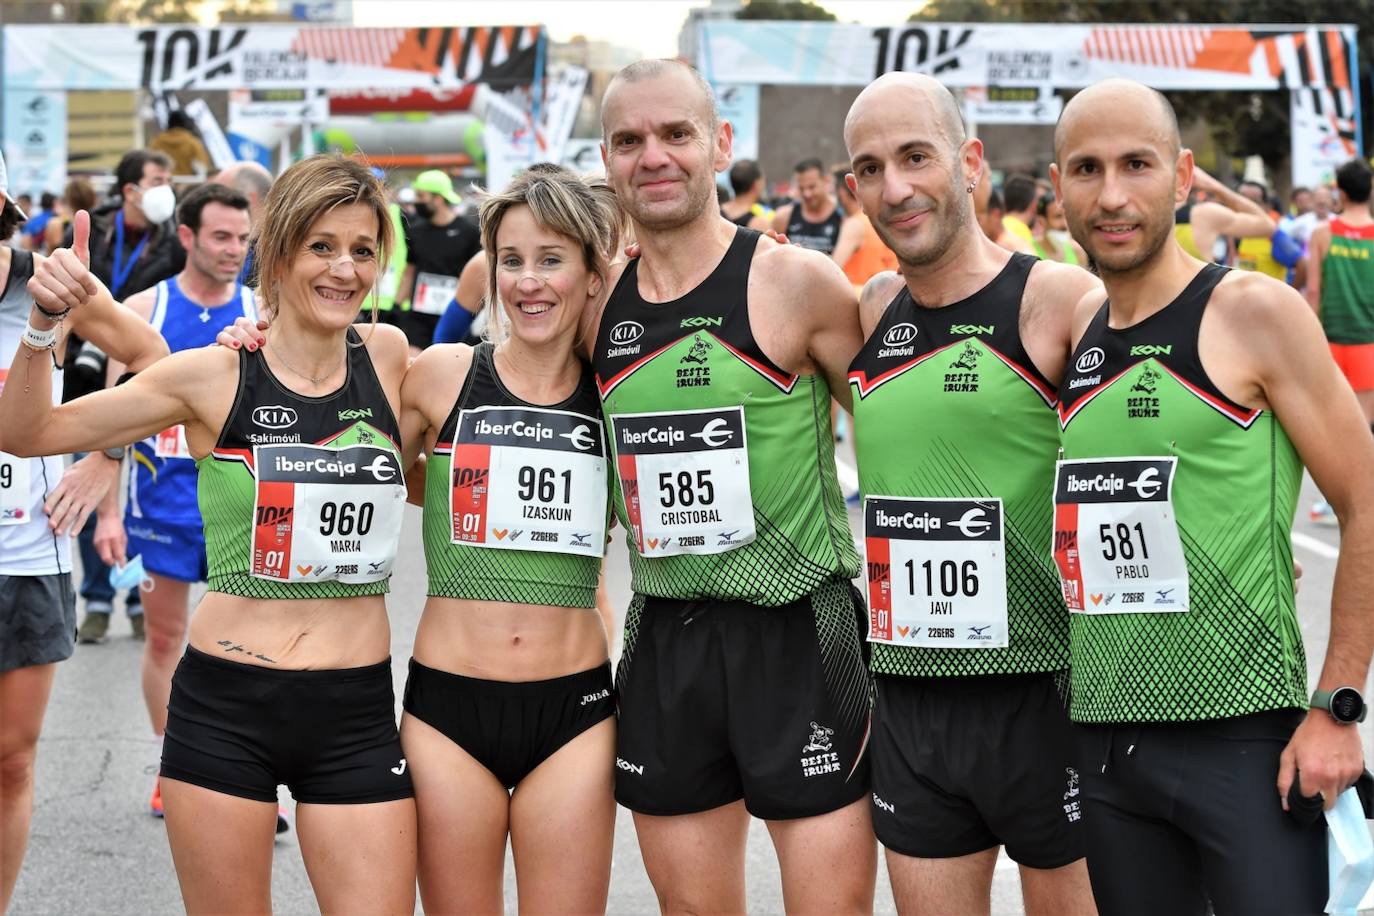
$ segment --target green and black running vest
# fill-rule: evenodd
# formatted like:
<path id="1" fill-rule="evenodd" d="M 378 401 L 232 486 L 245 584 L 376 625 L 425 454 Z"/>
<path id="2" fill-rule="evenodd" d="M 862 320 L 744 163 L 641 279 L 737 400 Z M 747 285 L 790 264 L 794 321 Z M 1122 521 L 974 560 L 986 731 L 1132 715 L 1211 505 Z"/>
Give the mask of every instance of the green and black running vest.
<path id="1" fill-rule="evenodd" d="M 697 288 L 674 302 L 648 303 L 638 294 L 637 260 L 631 260 L 607 304 L 595 343 L 594 363 L 615 462 L 614 508 L 628 533 L 634 591 L 644 594 L 677 599 L 740 600 L 767 606 L 782 606 L 810 593 L 834 575 L 856 576 L 859 564 L 837 479 L 830 422 L 830 390 L 823 376 L 789 374 L 773 364 L 757 345 L 748 318 L 747 285 L 759 233 L 740 227 L 720 264 Z"/>
<path id="2" fill-rule="evenodd" d="M 457 400 L 441 428 L 427 462 L 423 528 L 430 596 L 582 608 L 594 607 L 608 514 L 605 451 L 599 399 L 590 368 L 585 368 L 577 388 L 565 401 L 549 406 L 532 405 L 516 397 L 504 386 L 493 364 L 494 346 L 485 342 L 474 349 L 472 364 Z M 583 504 L 595 502 L 596 522 L 576 532 L 560 521 L 574 521 L 573 495 Z M 529 459 L 504 462 L 517 467 L 515 475 L 501 475 L 502 458 L 492 458 L 497 448 L 518 449 Z M 569 466 L 566 455 L 600 463 L 600 474 L 574 481 L 580 466 Z M 494 518 L 501 502 L 520 510 L 509 523 Z M 588 488 L 594 479 L 596 492 L 569 492 Z M 510 493 L 492 492 L 504 486 Z M 464 529 L 465 516 L 473 522 Z"/>
<path id="3" fill-rule="evenodd" d="M 1374 343 L 1374 224 L 1351 226 L 1334 217 L 1329 223 L 1331 235 L 1330 246 L 1322 262 L 1320 317 L 1328 340 L 1333 343 L 1349 345 Z"/>
<path id="4" fill-rule="evenodd" d="M 1240 406 L 1221 393 L 1206 374 L 1198 355 L 1198 332 L 1209 298 L 1227 269 L 1208 264 L 1167 307 L 1127 329 L 1110 328 L 1108 303 L 1101 307 L 1076 348 L 1060 390 L 1063 457 L 1057 476 L 1054 549 L 1071 615 L 1071 716 L 1079 722 L 1170 722 L 1217 719 L 1306 704 L 1305 656 L 1295 610 L 1291 528 L 1303 468 L 1295 450 L 1272 412 Z"/>
<path id="5" fill-rule="evenodd" d="M 342 388 L 319 398 L 294 393 L 274 377 L 261 352 L 240 351 L 238 392 L 213 452 L 197 461 L 199 503 L 205 529 L 209 590 L 256 599 L 319 599 L 384 594 L 395 558 L 405 500 L 398 425 L 366 350 L 355 330 L 348 329 L 347 375 Z"/>
<path id="6" fill-rule="evenodd" d="M 850 366 L 849 378 L 854 397 L 855 443 L 861 491 L 869 499 L 865 506 L 873 670 L 886 675 L 951 676 L 1059 671 L 1068 666 L 1068 623 L 1046 536 L 1052 521 L 1053 462 L 1058 448 L 1055 387 L 1035 368 L 1020 339 L 1019 318 L 1026 281 L 1037 258 L 1016 253 L 985 288 L 966 299 L 940 308 L 921 308 L 903 286 Z M 920 589 L 925 559 L 942 560 L 940 542 L 911 540 L 910 577 L 875 527 L 882 497 L 920 500 L 918 516 L 952 505 L 956 518 L 973 509 L 974 519 L 989 521 L 988 536 L 1002 530 L 1002 559 L 967 567 L 971 575 L 985 577 L 1004 564 L 1005 601 L 998 600 L 1002 590 L 971 581 L 970 616 L 942 600 L 937 569 L 932 569 L 933 596 Z M 892 591 L 911 582 L 911 615 L 880 618 L 879 611 L 893 611 Z M 900 504 L 886 514 L 900 517 L 906 511 Z M 983 640 L 995 634 L 999 648 Z M 961 530 L 946 523 L 940 532 Z"/>

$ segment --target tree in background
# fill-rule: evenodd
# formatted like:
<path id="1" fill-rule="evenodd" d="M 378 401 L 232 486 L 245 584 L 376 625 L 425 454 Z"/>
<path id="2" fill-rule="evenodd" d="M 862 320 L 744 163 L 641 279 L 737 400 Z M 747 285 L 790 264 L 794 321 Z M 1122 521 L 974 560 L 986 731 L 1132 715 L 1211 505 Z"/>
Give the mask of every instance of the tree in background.
<path id="1" fill-rule="evenodd" d="M 749 0 L 736 14 L 736 19 L 747 20 L 795 20 L 818 21 L 837 21 L 837 16 L 811 0 Z"/>
<path id="2" fill-rule="evenodd" d="M 1327 23 L 1356 25 L 1363 103 L 1374 104 L 1369 75 L 1370 62 L 1374 62 L 1374 3 L 1345 0 L 1168 0 L 1102 0 L 1090 3 L 1077 0 L 930 0 L 908 21 L 987 22 L 1188 24 L 1193 25 L 1248 23 Z M 1204 122 L 1218 148 L 1234 155 L 1260 155 L 1272 175 L 1285 173 L 1290 155 L 1289 92 L 1198 91 L 1166 93 L 1183 123 Z M 1363 117 L 1363 145 L 1367 152 L 1374 148 L 1374 117 Z"/>

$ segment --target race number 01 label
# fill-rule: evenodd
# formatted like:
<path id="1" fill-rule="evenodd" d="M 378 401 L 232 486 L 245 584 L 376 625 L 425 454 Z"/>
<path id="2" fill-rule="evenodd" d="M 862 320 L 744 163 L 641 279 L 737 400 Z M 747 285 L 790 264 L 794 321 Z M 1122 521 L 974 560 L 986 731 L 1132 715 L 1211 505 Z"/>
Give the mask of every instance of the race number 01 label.
<path id="1" fill-rule="evenodd" d="M 184 425 L 176 425 L 160 432 L 154 438 L 154 452 L 156 458 L 176 458 L 191 459 L 191 455 L 186 441 Z"/>
<path id="2" fill-rule="evenodd" d="M 1067 460 L 1057 461 L 1053 555 L 1059 571 L 1065 602 L 1070 611 L 1095 614 L 1180 612 L 1188 610 L 1189 594 L 1188 573 L 1172 503 L 1172 485 L 1177 467 L 1177 457 Z"/>
<path id="3" fill-rule="evenodd" d="M 402 471 L 395 451 L 370 444 L 338 448 L 298 444 L 255 445 L 254 450 L 256 484 L 250 574 L 259 578 L 291 582 L 336 580 L 354 585 L 386 578 L 395 560 L 406 496 Z"/>
<path id="4" fill-rule="evenodd" d="M 743 407 L 656 414 L 624 414 L 611 417 L 622 495 L 637 551 L 645 557 L 723 553 L 754 541 L 755 531 Z"/>
<path id="5" fill-rule="evenodd" d="M 869 641 L 903 645 L 946 648 L 1000 648 L 1008 646 L 1003 506 L 999 499 L 910 499 L 868 495 L 864 502 L 865 549 L 870 611 Z"/>
<path id="6" fill-rule="evenodd" d="M 461 411 L 457 422 L 451 460 L 450 504 L 452 541 L 486 547 L 576 554 L 599 557 L 604 554 L 607 501 L 607 468 L 602 428 L 598 419 L 571 412 L 519 407 L 484 407 Z"/>

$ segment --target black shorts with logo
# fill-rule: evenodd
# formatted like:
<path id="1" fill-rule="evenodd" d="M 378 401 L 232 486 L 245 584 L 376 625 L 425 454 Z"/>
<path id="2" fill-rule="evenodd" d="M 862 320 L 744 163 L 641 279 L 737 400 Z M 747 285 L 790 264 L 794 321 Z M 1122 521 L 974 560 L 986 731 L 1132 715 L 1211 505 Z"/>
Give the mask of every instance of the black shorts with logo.
<path id="1" fill-rule="evenodd" d="M 667 816 L 700 812 L 743 799 L 750 814 L 763 819 L 788 819 L 820 815 L 843 807 L 867 795 L 870 783 L 866 751 L 872 706 L 872 688 L 859 637 L 862 600 L 847 580 L 836 578 L 789 606 L 765 607 L 738 601 L 685 601 L 635 595 L 627 614 L 624 653 L 617 669 L 618 704 L 616 800 L 636 813 Z"/>
<path id="2" fill-rule="evenodd" d="M 319 804 L 365 804 L 409 798 L 415 795 L 397 731 L 390 662 L 355 668 L 319 670 L 283 670 L 222 660 L 188 646 L 172 678 L 160 775 L 230 795 L 266 802 L 276 802 L 278 785 L 286 784 L 297 802 Z"/>
<path id="3" fill-rule="evenodd" d="M 875 832 L 884 847 L 899 854 L 922 858 L 952 858 L 1004 845 L 1010 858 L 1027 867 L 1050 869 L 1068 864 L 1084 856 L 1080 790 L 1073 737 L 1061 687 L 1064 674 L 1046 674 L 927 678 L 878 676 L 872 747 L 873 785 L 872 814 Z"/>
<path id="4" fill-rule="evenodd" d="M 558 678 L 526 682 L 510 682 L 475 679 L 428 667 L 412 659 L 403 702 L 405 711 L 441 733 L 493 774 L 508 789 L 514 789 L 524 778 L 573 739 L 615 714 L 610 664 Z"/>
<path id="5" fill-rule="evenodd" d="M 45 575 L 0 575 L 0 673 L 27 667 L 61 662 L 74 653 L 76 625 L 75 599 L 70 572 Z"/>

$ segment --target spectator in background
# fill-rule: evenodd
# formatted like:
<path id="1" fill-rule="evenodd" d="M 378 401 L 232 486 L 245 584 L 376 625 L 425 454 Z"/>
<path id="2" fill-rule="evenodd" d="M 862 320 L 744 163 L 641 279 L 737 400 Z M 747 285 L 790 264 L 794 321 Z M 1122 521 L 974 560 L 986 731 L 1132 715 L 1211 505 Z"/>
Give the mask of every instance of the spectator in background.
<path id="1" fill-rule="evenodd" d="M 897 259 L 875 231 L 848 183 L 850 171 L 846 165 L 833 170 L 836 197 L 844 217 L 832 257 L 858 292 L 874 276 L 881 272 L 899 269 Z"/>
<path id="2" fill-rule="evenodd" d="M 396 294 L 396 302 L 410 307 L 395 318 L 410 342 L 412 356 L 431 345 L 439 318 L 456 296 L 459 276 L 470 259 L 482 249 L 478 227 L 458 215 L 455 209 L 462 200 L 454 191 L 450 176 L 438 169 L 421 172 L 411 184 L 416 197 L 416 218 L 408 221 L 405 241 L 408 261 Z"/>
<path id="3" fill-rule="evenodd" d="M 43 192 L 40 196 L 40 207 L 38 211 L 31 214 L 23 229 L 25 249 L 43 254 L 47 254 L 48 249 L 45 244 L 45 234 L 47 225 L 53 218 L 56 201 L 56 196 L 49 192 Z"/>
<path id="4" fill-rule="evenodd" d="M 43 241 L 44 250 L 49 252 L 61 246 L 74 213 L 80 210 L 92 211 L 97 204 L 97 195 L 89 181 L 81 177 L 76 177 L 68 181 L 62 197 L 56 203 L 54 217 L 46 224 Z"/>
<path id="5" fill-rule="evenodd" d="M 149 144 L 151 149 L 165 154 L 171 161 L 172 173 L 178 175 L 191 175 L 202 179 L 209 173 L 213 163 L 193 119 L 182 110 L 174 110 L 169 113 L 167 129 L 158 134 Z"/>
<path id="6" fill-rule="evenodd" d="M 768 231 L 773 212 L 762 205 L 761 199 L 765 188 L 765 178 L 756 160 L 740 159 L 733 164 L 728 174 L 733 198 L 721 206 L 722 215 L 735 224 L 759 231 Z"/>
<path id="7" fill-rule="evenodd" d="M 1068 230 L 1063 208 L 1052 191 L 1040 196 L 1037 207 L 1037 220 L 1033 229 L 1033 245 L 1035 254 L 1043 260 L 1052 260 L 1071 265 L 1087 265 L 1087 256 L 1071 236 Z"/>
<path id="8" fill-rule="evenodd" d="M 1008 177 L 1002 187 L 1002 196 L 1005 208 L 1003 219 L 1004 235 L 996 241 L 1003 247 L 1013 251 L 1036 255 L 1032 225 L 1037 219 L 1037 202 L 1039 190 L 1035 179 L 1028 175 L 1019 173 Z"/>
<path id="9" fill-rule="evenodd" d="M 1249 180 L 1241 182 L 1239 193 L 1254 204 L 1258 210 L 1266 215 L 1270 224 L 1266 233 L 1248 232 L 1238 238 L 1236 245 L 1236 266 L 1241 269 L 1261 272 L 1283 282 L 1287 282 L 1287 268 L 1274 257 L 1272 238 L 1278 222 L 1278 214 L 1272 205 L 1267 187 L 1260 182 Z"/>
<path id="10" fill-rule="evenodd" d="M 248 199 L 251 225 L 255 231 L 260 225 L 259 221 L 264 203 L 273 183 L 273 177 L 267 169 L 256 161 L 240 161 L 221 170 L 212 180 L 236 190 Z M 239 282 L 255 288 L 257 284 L 254 272 L 254 250 L 250 247 L 241 271 Z"/>
<path id="11" fill-rule="evenodd" d="M 829 255 L 834 250 L 843 216 L 830 190 L 831 182 L 822 162 L 813 158 L 798 163 L 794 169 L 793 186 L 797 200 L 778 209 L 772 220 L 772 228 L 786 235 L 790 243 Z"/>

